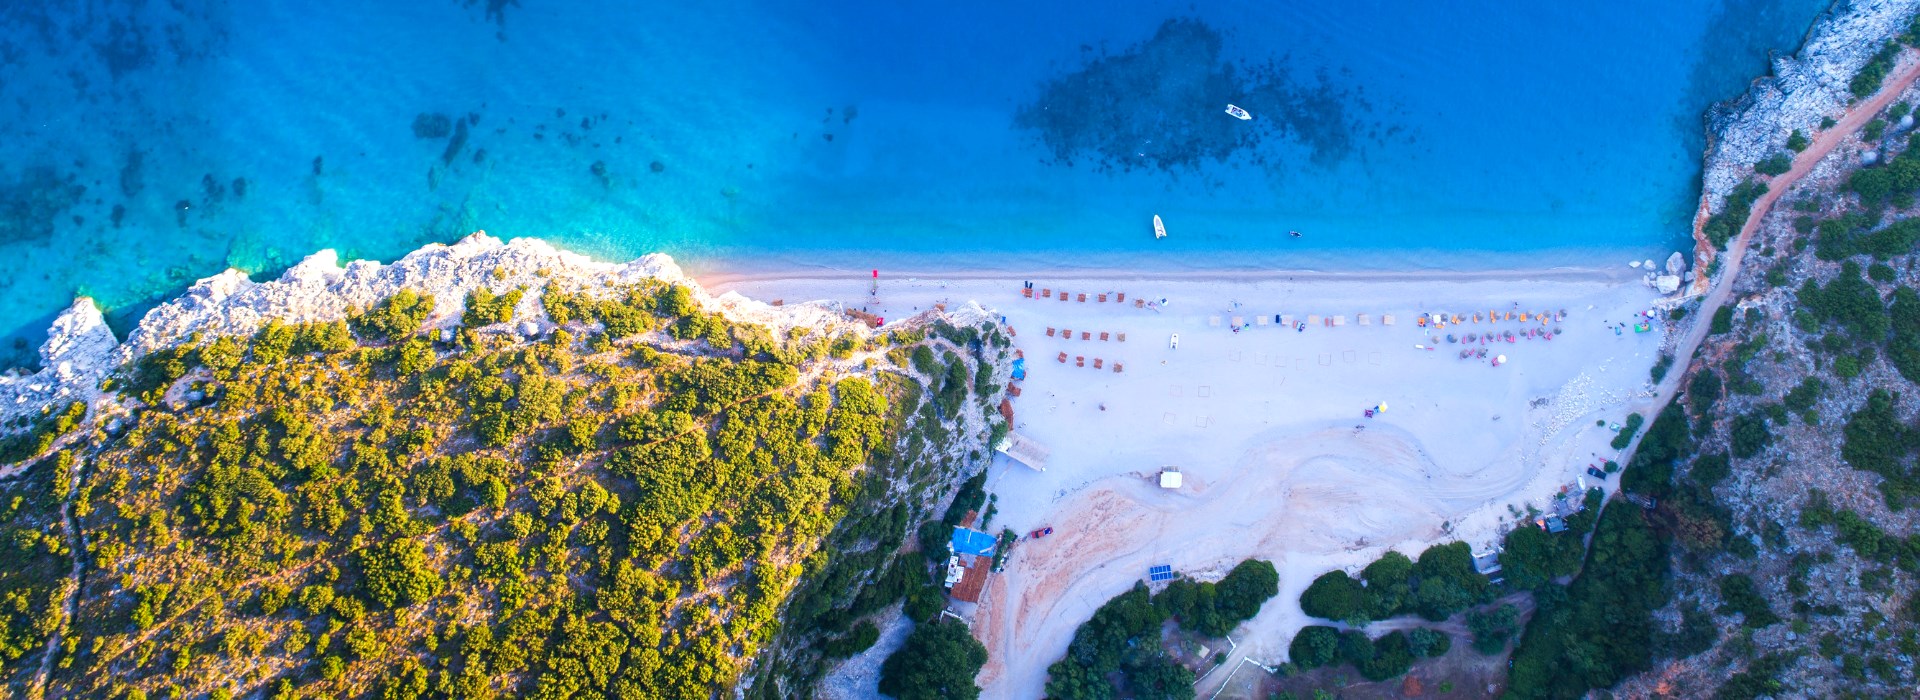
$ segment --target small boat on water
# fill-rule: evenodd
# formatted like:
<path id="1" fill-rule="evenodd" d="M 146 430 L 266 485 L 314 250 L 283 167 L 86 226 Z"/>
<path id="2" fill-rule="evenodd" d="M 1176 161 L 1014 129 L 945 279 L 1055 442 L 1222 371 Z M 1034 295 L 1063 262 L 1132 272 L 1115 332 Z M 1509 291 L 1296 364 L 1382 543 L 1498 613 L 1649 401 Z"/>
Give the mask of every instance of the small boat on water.
<path id="1" fill-rule="evenodd" d="M 1225 111 L 1229 114 L 1241 120 L 1251 120 L 1251 115 L 1246 110 L 1232 104 L 1228 104 Z"/>
<path id="2" fill-rule="evenodd" d="M 1153 226 L 1156 239 L 1162 239 L 1166 237 L 1166 231 L 1162 219 L 1158 214 L 1153 216 Z"/>

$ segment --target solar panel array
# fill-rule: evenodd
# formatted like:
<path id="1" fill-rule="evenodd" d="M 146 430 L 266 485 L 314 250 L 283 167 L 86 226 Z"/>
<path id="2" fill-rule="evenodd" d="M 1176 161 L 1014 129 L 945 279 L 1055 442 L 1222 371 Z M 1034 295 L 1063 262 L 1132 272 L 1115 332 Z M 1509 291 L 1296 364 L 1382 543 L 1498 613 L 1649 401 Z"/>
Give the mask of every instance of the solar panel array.
<path id="1" fill-rule="evenodd" d="M 1157 565 L 1149 568 L 1150 581 L 1155 582 L 1159 582 L 1171 580 L 1175 577 L 1170 565 Z"/>

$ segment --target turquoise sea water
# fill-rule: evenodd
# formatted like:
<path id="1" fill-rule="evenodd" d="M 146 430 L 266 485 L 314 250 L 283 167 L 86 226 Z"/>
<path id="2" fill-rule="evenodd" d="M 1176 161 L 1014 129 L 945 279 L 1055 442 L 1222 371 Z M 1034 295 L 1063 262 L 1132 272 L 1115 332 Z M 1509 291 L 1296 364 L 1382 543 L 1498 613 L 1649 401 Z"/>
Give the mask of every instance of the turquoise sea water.
<path id="1" fill-rule="evenodd" d="M 378 260 L 483 228 L 500 237 L 539 236 L 607 259 L 665 250 L 699 270 L 798 264 L 850 269 L 887 265 L 1393 268 L 1485 264 L 1518 256 L 1547 265 L 1654 256 L 1681 245 L 1695 198 L 1703 110 L 1766 71 L 1769 52 L 1792 51 L 1826 2 L 1811 0 L 1580 3 L 1234 2 L 653 2 L 507 0 L 99 2 L 5 4 L 0 17 L 0 211 L 0 327 L 17 359 L 75 293 L 95 296 L 119 325 L 197 278 L 231 267 L 270 273 L 323 246 Z M 1149 219 L 1162 214 L 1173 235 L 1153 242 Z M 1256 116 L 1245 123 L 1222 113 L 1230 101 Z"/>

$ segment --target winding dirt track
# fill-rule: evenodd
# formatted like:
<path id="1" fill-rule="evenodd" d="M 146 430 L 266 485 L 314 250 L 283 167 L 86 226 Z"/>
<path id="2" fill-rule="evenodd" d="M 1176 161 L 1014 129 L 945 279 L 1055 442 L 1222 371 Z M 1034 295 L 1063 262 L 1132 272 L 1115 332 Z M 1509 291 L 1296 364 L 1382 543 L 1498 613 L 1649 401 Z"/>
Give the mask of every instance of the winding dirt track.
<path id="1" fill-rule="evenodd" d="M 1755 202 L 1743 227 L 1724 253 L 1723 272 L 1706 295 L 1690 326 L 1675 347 L 1676 366 L 1665 376 L 1654 396 L 1647 400 L 1650 409 L 1657 414 L 1670 401 L 1686 373 L 1687 365 L 1706 335 L 1713 315 L 1730 297 L 1752 238 L 1775 203 L 1802 177 L 1813 170 L 1824 158 L 1892 102 L 1920 76 L 1920 61 L 1912 61 L 1906 68 L 1886 81 L 1880 90 L 1869 99 L 1855 105 L 1831 128 L 1817 134 L 1808 148 L 1796 156 L 1789 171 L 1768 181 L 1768 191 Z M 1704 220 L 1704 215 L 1696 223 L 1696 232 Z M 1913 51 L 1902 57 L 1911 60 Z"/>

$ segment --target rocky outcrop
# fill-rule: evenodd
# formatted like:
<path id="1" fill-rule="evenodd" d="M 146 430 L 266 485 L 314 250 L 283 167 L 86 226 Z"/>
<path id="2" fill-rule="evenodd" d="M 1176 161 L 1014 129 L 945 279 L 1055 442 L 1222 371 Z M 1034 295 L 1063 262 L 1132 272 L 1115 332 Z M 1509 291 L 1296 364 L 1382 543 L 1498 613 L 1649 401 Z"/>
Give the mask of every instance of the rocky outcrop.
<path id="1" fill-rule="evenodd" d="M 1920 7 L 1920 0 L 1855 0 L 1842 13 L 1828 16 L 1817 22 L 1798 53 L 1775 60 L 1773 75 L 1757 79 L 1744 97 L 1710 108 L 1707 117 L 1709 139 L 1703 176 L 1703 209 L 1717 213 L 1729 192 L 1754 171 L 1752 166 L 1770 155 L 1783 151 L 1788 137 L 1795 129 L 1812 136 L 1824 117 L 1838 117 L 1853 98 L 1848 86 L 1852 78 L 1886 42 L 1903 32 Z"/>
<path id="2" fill-rule="evenodd" d="M 92 298 L 81 297 L 55 318 L 39 351 L 41 371 L 30 374 L 13 374 L 0 376 L 0 419 L 11 420 L 22 415 L 38 416 L 49 405 L 77 400 L 90 401 L 98 395 L 101 382 L 117 364 L 116 350 L 118 343 Z"/>
<path id="3" fill-rule="evenodd" d="M 480 231 L 452 245 L 430 244 L 392 263 L 353 261 L 342 266 L 334 250 L 317 251 L 272 281 L 256 282 L 232 269 L 196 282 L 184 294 L 149 311 L 123 344 L 115 339 L 92 300 L 81 298 L 55 321 L 41 350 L 43 370 L 35 374 L 0 376 L 0 421 L 39 413 L 54 402 L 98 398 L 102 381 L 116 370 L 158 349 L 170 347 L 198 333 L 208 336 L 253 334 L 271 319 L 293 322 L 340 320 L 405 288 L 433 296 L 435 305 L 427 327 L 448 330 L 459 326 L 468 294 L 482 286 L 499 293 L 524 286 L 526 292 L 504 330 L 533 338 L 554 327 L 542 311 L 541 296 L 548 288 L 606 294 L 647 279 L 687 285 L 702 306 L 740 321 L 765 325 L 778 336 L 795 327 L 824 330 L 854 325 L 835 303 L 819 302 L 776 307 L 732 293 L 710 297 L 666 255 L 650 255 L 625 263 L 600 262 L 529 237 L 503 242 Z"/>

